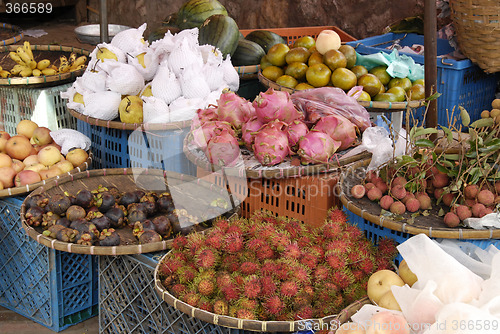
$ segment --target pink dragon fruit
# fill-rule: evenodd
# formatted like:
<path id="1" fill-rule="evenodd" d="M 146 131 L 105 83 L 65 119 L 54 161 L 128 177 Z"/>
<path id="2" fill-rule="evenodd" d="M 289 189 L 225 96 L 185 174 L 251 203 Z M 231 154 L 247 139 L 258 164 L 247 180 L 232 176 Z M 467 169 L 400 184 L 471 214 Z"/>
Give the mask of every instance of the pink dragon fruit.
<path id="1" fill-rule="evenodd" d="M 251 102 L 239 96 L 235 93 L 231 91 L 226 91 L 221 94 L 219 99 L 217 100 L 218 106 L 217 112 L 219 120 L 228 122 L 237 130 L 241 129 L 242 125 L 246 122 L 255 114 L 255 110 Z"/>
<path id="2" fill-rule="evenodd" d="M 320 131 L 324 132 L 329 135 L 332 139 L 341 143 L 339 150 L 344 150 L 351 147 L 357 136 L 356 131 L 356 126 L 350 121 L 346 118 L 342 116 L 338 115 L 330 115 L 321 118 L 314 127 L 314 129 Z"/>
<path id="3" fill-rule="evenodd" d="M 283 91 L 276 91 L 272 88 L 269 88 L 266 92 L 262 92 L 254 99 L 253 104 L 257 116 L 264 124 L 274 120 L 279 120 L 288 124 L 297 119 L 303 119 L 304 115 L 295 108 L 295 106 L 291 100 L 289 92 Z"/>
<path id="4" fill-rule="evenodd" d="M 253 144 L 256 133 L 264 124 L 255 116 L 253 116 L 250 120 L 243 124 L 242 129 L 241 136 L 243 141 L 248 148 L 251 149 Z"/>
<path id="5" fill-rule="evenodd" d="M 296 151 L 298 145 L 297 145 L 301 137 L 305 136 L 308 132 L 309 130 L 306 124 L 302 121 L 298 120 L 293 120 L 289 125 L 287 129 L 287 133 L 289 144 L 290 147 L 292 151 Z"/>
<path id="6" fill-rule="evenodd" d="M 335 141 L 327 134 L 323 132 L 312 129 L 304 136 L 299 140 L 299 147 L 297 152 L 301 158 L 301 164 L 318 163 L 327 163 L 331 157 L 336 151 L 340 145 L 340 142 Z"/>
<path id="7" fill-rule="evenodd" d="M 203 150 L 207 149 L 207 145 L 212 137 L 220 135 L 227 133 L 236 138 L 235 132 L 231 126 L 228 122 L 218 121 L 209 121 L 191 131 L 192 141 L 195 145 Z"/>
<path id="8" fill-rule="evenodd" d="M 266 166 L 275 165 L 282 162 L 290 153 L 290 150 L 288 144 L 288 138 L 285 131 L 286 123 L 275 120 L 277 121 L 270 122 L 264 125 L 259 132 L 255 135 L 253 149 L 255 156 L 260 163 Z"/>
<path id="9" fill-rule="evenodd" d="M 229 133 L 227 132 L 212 137 L 208 143 L 207 148 L 207 154 L 210 162 L 215 165 L 222 166 L 233 166 L 237 163 L 240 152 L 239 144 L 237 138 Z"/>

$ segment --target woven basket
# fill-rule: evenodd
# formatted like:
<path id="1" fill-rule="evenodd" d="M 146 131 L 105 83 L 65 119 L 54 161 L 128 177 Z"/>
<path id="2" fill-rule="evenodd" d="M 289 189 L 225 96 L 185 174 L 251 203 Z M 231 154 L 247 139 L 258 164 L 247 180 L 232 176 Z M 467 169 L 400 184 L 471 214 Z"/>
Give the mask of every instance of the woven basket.
<path id="1" fill-rule="evenodd" d="M 492 73 L 500 71 L 500 58 L 498 54 L 500 51 L 500 2 L 493 0 L 450 0 L 451 14 L 456 33 L 458 44 L 462 53 L 469 58 L 487 73 Z"/>
<path id="2" fill-rule="evenodd" d="M 39 243 L 50 248 L 71 253 L 98 255 L 115 255 L 138 254 L 164 250 L 170 248 L 173 241 L 173 236 L 158 242 L 139 244 L 138 240 L 132 235 L 132 230 L 127 226 L 117 230 L 122 242 L 119 246 L 89 246 L 65 242 L 45 236 L 41 227 L 32 227 L 27 224 L 25 215 L 27 210 L 26 203 L 30 197 L 39 194 L 53 195 L 67 193 L 74 195 L 80 190 L 85 189 L 91 190 L 95 189 L 100 185 L 118 187 L 122 192 L 133 191 L 139 189 L 149 189 L 156 186 L 155 192 L 159 192 L 163 186 L 168 185 L 170 190 L 178 194 L 182 192 L 184 197 L 179 200 L 190 200 L 204 203 L 202 199 L 219 198 L 224 198 L 228 191 L 202 180 L 197 180 L 192 176 L 171 172 L 167 172 L 155 169 L 149 169 L 117 168 L 115 169 L 97 169 L 64 176 L 41 186 L 26 197 L 21 207 L 20 214 L 23 228 L 30 237 Z M 221 209 L 221 215 L 228 217 L 239 212 L 239 205 L 225 209 Z M 200 224 L 200 233 L 210 227 Z"/>
<path id="3" fill-rule="evenodd" d="M 166 259 L 170 253 L 166 253 L 161 259 L 155 269 L 154 273 L 155 289 L 162 299 L 169 305 L 194 318 L 210 323 L 221 326 L 240 330 L 260 332 L 294 332 L 305 329 L 307 323 L 311 325 L 316 324 L 314 327 L 337 326 L 345 322 L 364 305 L 370 302 L 368 298 L 364 298 L 348 306 L 337 314 L 315 319 L 306 319 L 294 321 L 271 321 L 251 320 L 235 318 L 230 316 L 216 314 L 190 305 L 177 298 L 168 291 L 160 280 L 158 270 L 160 266 Z"/>
<path id="4" fill-rule="evenodd" d="M 22 40 L 24 36 L 24 34 L 21 28 L 17 26 L 6 23 L 0 23 L 0 45 L 4 45 L 2 46 L 13 44 L 18 42 Z"/>

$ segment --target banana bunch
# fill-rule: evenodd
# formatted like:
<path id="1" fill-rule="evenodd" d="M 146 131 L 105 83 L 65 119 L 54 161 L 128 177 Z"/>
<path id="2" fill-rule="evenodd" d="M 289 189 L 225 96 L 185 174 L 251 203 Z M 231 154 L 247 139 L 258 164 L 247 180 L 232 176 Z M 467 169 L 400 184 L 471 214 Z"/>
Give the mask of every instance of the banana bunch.
<path id="1" fill-rule="evenodd" d="M 10 71 L 0 70 L 0 77 L 4 78 L 12 76 L 17 76 L 26 77 L 33 76 L 37 77 L 42 75 L 46 76 L 60 74 L 77 70 L 84 68 L 87 60 L 87 57 L 83 55 L 79 57 L 73 51 L 68 59 L 65 55 L 59 57 L 59 66 L 52 64 L 49 59 L 44 59 L 39 61 L 35 61 L 32 53 L 30 43 L 26 40 L 23 46 L 19 46 L 16 50 L 16 52 L 10 52 L 9 55 L 11 59 L 17 63 Z"/>

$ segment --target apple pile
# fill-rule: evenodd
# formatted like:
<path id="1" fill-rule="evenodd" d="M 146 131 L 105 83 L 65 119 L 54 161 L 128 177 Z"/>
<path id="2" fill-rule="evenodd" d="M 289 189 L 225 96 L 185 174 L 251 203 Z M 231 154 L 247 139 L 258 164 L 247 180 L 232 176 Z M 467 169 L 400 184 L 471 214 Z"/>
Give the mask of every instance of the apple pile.
<path id="1" fill-rule="evenodd" d="M 51 136 L 51 130 L 46 127 L 41 127 L 31 120 L 21 120 L 16 127 L 16 135 L 11 136 L 7 131 L 0 131 L 0 189 L 23 186 L 51 178 L 68 172 L 85 162 L 88 158 L 88 154 L 85 150 L 78 148 L 69 151 L 65 157 L 61 152 L 61 147 L 55 142 Z"/>

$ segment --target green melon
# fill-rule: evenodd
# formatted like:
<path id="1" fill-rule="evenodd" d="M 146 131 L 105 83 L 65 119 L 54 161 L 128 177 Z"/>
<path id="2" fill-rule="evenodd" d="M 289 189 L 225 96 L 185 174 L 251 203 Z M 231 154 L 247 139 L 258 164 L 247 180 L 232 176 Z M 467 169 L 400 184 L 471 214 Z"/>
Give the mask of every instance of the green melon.
<path id="1" fill-rule="evenodd" d="M 279 35 L 273 32 L 266 30 L 254 30 L 248 34 L 245 38 L 246 39 L 256 43 L 260 45 L 264 50 L 267 53 L 271 47 L 277 44 L 281 43 L 287 45 L 287 43 L 285 39 Z"/>
<path id="2" fill-rule="evenodd" d="M 201 26 L 206 19 L 213 15 L 219 14 L 227 16 L 228 14 L 225 8 L 219 1 L 215 0 L 189 0 L 181 6 L 177 14 L 177 24 L 180 29 L 189 29 Z"/>
<path id="3" fill-rule="evenodd" d="M 224 59 L 228 55 L 233 55 L 238 45 L 239 35 L 239 30 L 237 24 L 231 17 L 219 14 L 210 16 L 200 27 L 198 40 L 200 45 L 204 45 L 208 44 L 216 47 L 222 52 Z"/>
<path id="4" fill-rule="evenodd" d="M 241 66 L 256 65 L 260 64 L 261 58 L 266 55 L 266 54 L 260 45 L 254 42 L 244 39 L 239 39 L 237 48 L 231 58 L 232 64 L 235 66 Z"/>

